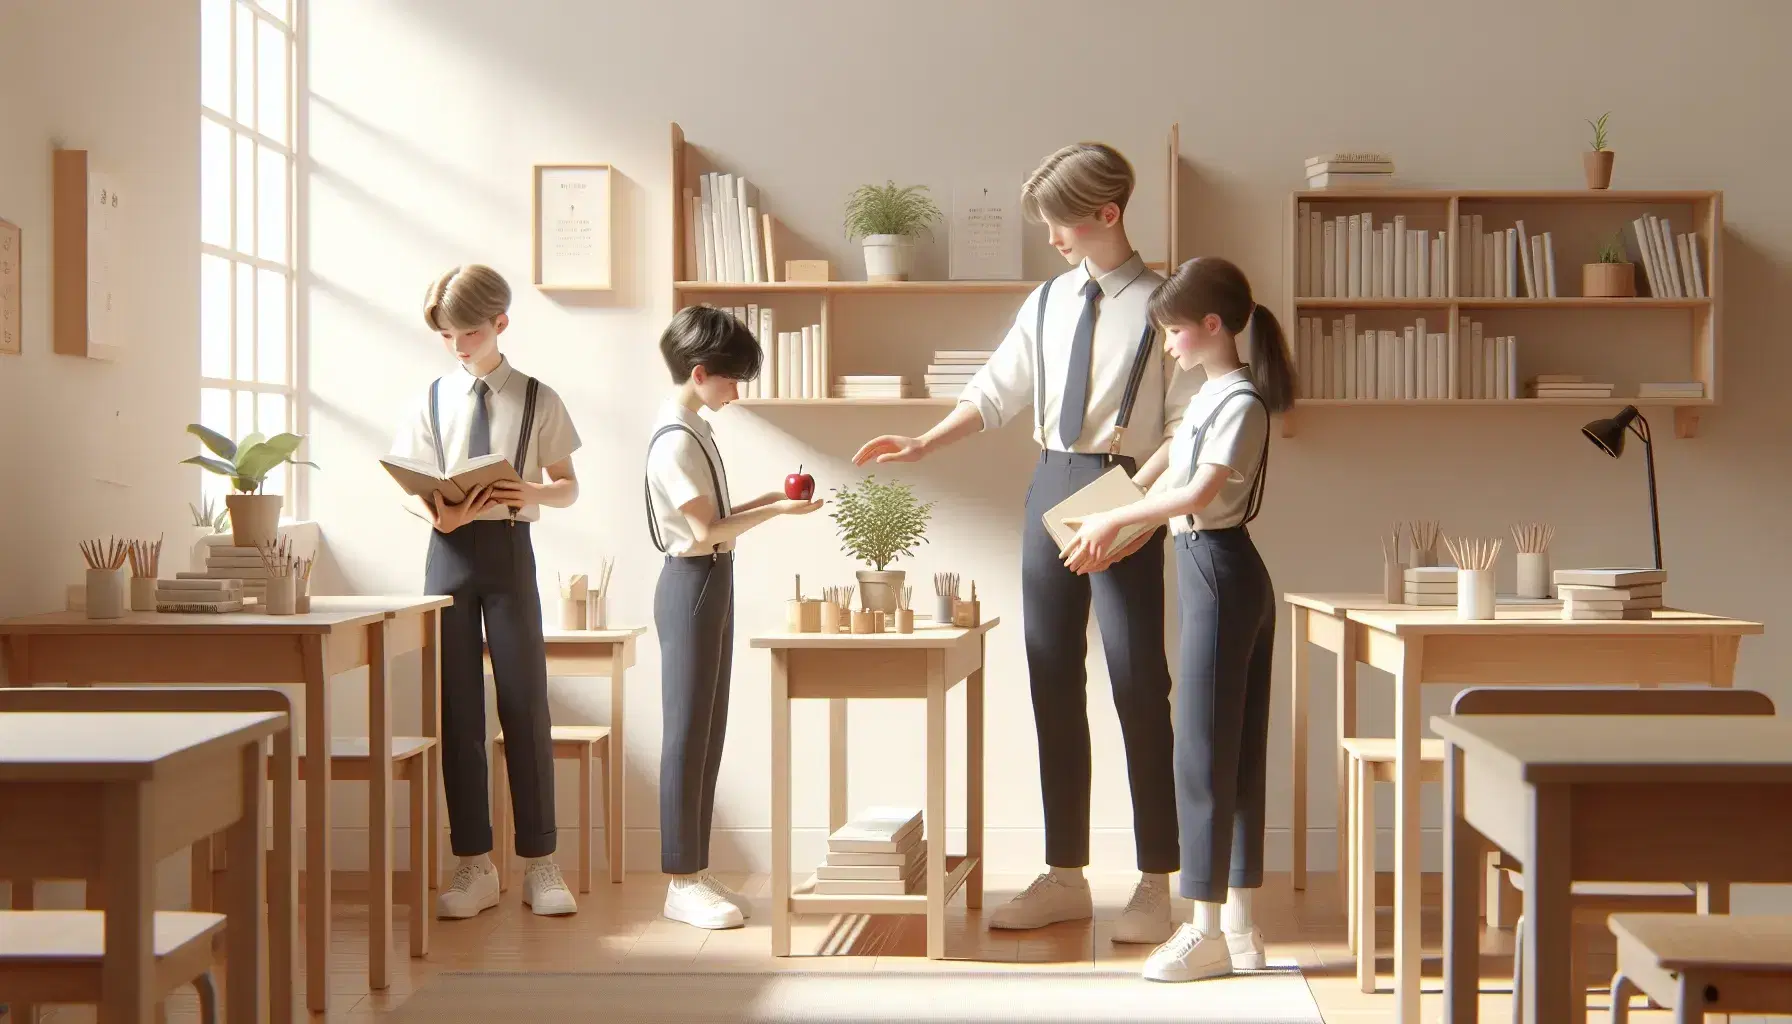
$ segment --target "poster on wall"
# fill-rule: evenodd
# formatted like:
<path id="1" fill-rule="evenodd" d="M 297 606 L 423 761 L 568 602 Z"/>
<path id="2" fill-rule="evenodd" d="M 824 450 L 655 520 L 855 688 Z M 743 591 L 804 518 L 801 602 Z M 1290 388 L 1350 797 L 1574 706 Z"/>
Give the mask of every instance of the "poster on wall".
<path id="1" fill-rule="evenodd" d="M 612 287 L 611 211 L 612 207 L 612 169 L 606 164 L 537 165 L 534 169 L 534 284 L 543 290 L 606 291 Z"/>
<path id="2" fill-rule="evenodd" d="M 21 266 L 22 254 L 20 229 L 9 222 L 0 219 L 0 355 L 17 355 L 21 353 L 21 317 L 22 277 Z"/>
<path id="3" fill-rule="evenodd" d="M 1019 207 L 1019 187 L 1007 184 L 975 184 L 954 187 L 952 217 L 949 229 L 949 277 L 954 280 L 1019 280 L 1022 275 L 1022 225 Z"/>
<path id="4" fill-rule="evenodd" d="M 115 252 L 121 249 L 120 234 L 126 205 L 112 176 L 99 171 L 90 171 L 88 179 L 89 199 L 87 264 L 88 350 L 95 358 L 117 358 L 122 341 L 115 299 L 118 278 L 113 264 Z"/>

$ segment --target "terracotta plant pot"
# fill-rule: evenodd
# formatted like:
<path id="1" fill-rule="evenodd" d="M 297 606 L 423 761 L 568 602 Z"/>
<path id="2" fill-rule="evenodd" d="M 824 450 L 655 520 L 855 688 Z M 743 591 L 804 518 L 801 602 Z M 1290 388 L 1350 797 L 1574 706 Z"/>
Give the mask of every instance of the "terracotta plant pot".
<path id="1" fill-rule="evenodd" d="M 230 514 L 234 546 L 250 548 L 274 544 L 278 538 L 278 527 L 283 498 L 278 495 L 243 493 L 232 493 L 225 498 Z"/>
<path id="2" fill-rule="evenodd" d="M 1632 297 L 1636 296 L 1635 267 L 1630 263 L 1595 263 L 1583 265 L 1583 295 L 1589 297 Z"/>
<path id="3" fill-rule="evenodd" d="M 1588 150 L 1583 153 L 1584 168 L 1588 188 L 1598 190 L 1607 189 L 1610 185 L 1615 154 L 1612 150 Z"/>

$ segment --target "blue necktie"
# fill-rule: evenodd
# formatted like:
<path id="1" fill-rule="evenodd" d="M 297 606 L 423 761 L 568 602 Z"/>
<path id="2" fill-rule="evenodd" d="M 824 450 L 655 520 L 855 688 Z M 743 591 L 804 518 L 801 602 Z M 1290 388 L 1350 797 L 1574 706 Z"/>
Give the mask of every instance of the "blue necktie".
<path id="1" fill-rule="evenodd" d="M 1083 429 L 1091 375 L 1093 333 L 1096 316 L 1096 303 L 1101 294 L 1100 284 L 1092 278 L 1083 287 L 1084 306 L 1074 332 L 1068 367 L 1068 374 L 1059 416 L 1061 442 L 1066 450 L 1072 450 Z"/>
<path id="2" fill-rule="evenodd" d="M 486 399 L 491 390 L 489 385 L 482 379 L 477 379 L 474 384 L 475 406 L 468 439 L 468 458 L 475 458 L 491 454 L 491 436 L 490 415 Z"/>

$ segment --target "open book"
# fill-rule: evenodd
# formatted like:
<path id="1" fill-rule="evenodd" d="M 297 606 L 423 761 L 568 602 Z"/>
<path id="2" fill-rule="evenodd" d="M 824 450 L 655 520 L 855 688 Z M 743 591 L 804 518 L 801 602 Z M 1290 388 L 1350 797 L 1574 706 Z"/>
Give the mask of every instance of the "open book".
<path id="1" fill-rule="evenodd" d="M 445 474 L 438 471 L 434 463 L 392 455 L 382 457 L 379 461 L 406 492 L 428 500 L 439 490 L 450 504 L 459 504 L 477 487 L 503 481 L 520 481 L 520 476 L 505 456 L 493 454 L 470 459 L 452 466 Z"/>
<path id="2" fill-rule="evenodd" d="M 1124 466 L 1116 465 L 1096 480 L 1043 514 L 1044 525 L 1062 552 L 1069 546 L 1076 534 L 1076 529 L 1065 524 L 1065 519 L 1076 519 L 1115 509 L 1139 500 L 1145 494 L 1132 480 Z M 1143 523 L 1121 529 L 1114 542 L 1114 550 L 1121 550 L 1149 527 Z"/>

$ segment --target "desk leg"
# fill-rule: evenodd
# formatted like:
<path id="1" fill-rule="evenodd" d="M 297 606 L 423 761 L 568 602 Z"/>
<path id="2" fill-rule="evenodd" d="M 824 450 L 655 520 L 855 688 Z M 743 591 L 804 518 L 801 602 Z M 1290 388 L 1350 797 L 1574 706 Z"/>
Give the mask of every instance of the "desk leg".
<path id="1" fill-rule="evenodd" d="M 1484 872 L 1483 841 L 1463 816 L 1463 752 L 1453 745 L 1447 747 L 1444 774 L 1444 846 L 1445 882 L 1444 960 L 1445 972 L 1444 1024 L 1477 1024 L 1479 984 L 1478 907 L 1479 885 Z"/>
<path id="2" fill-rule="evenodd" d="M 1421 679 L 1422 637 L 1409 637 L 1403 641 L 1403 662 L 1395 677 L 1396 709 L 1396 754 L 1394 967 L 1397 1021 L 1401 1024 L 1418 1024 L 1420 1019 L 1421 965 L 1420 906 L 1421 854 L 1420 785 Z M 1354 673 L 1355 651 L 1347 629 L 1344 660 Z M 1354 726 L 1354 714 L 1350 715 L 1350 725 Z"/>
<path id="3" fill-rule="evenodd" d="M 614 829 L 607 827 L 605 836 L 611 883 L 621 883 L 624 878 L 626 825 L 625 805 L 627 761 L 624 727 L 625 715 L 625 677 L 623 645 L 611 646 L 611 734 L 609 742 L 608 789 L 605 795 L 608 820 L 615 822 Z"/>
<path id="4" fill-rule="evenodd" d="M 966 723 L 966 855 L 975 861 L 965 881 L 966 909 L 980 909 L 983 903 L 984 815 L 984 639 L 979 635 L 977 668 L 967 676 L 965 691 Z"/>
<path id="5" fill-rule="evenodd" d="M 1292 725 L 1291 746 L 1292 764 L 1291 773 L 1293 798 L 1291 824 L 1292 882 L 1294 890 L 1306 889 L 1308 832 L 1307 821 L 1307 799 L 1309 726 L 1307 705 L 1309 676 L 1306 654 L 1310 610 L 1301 605 L 1290 605 L 1291 619 L 1291 693 Z"/>
<path id="6" fill-rule="evenodd" d="M 829 834 L 847 824 L 849 807 L 847 778 L 848 764 L 848 701 L 842 697 L 828 700 L 829 722 Z"/>
<path id="7" fill-rule="evenodd" d="M 267 964 L 260 927 L 265 891 L 265 858 L 261 855 L 266 764 L 260 741 L 244 745 L 240 758 L 242 777 L 241 810 L 239 818 L 226 830 L 226 856 L 232 868 L 227 874 L 222 908 L 227 917 L 225 936 L 227 952 L 226 1019 L 232 1021 L 266 1021 L 262 977 Z"/>
<path id="8" fill-rule="evenodd" d="M 1570 792 L 1562 786 L 1534 785 L 1530 795 L 1530 819 L 1526 847 L 1522 855 L 1524 867 L 1525 999 L 1522 1024 L 1547 1024 L 1584 1017 L 1585 992 L 1577 993 L 1583 1010 L 1577 1015 L 1568 1012 L 1576 993 L 1572 991 L 1572 907 L 1571 903 Z"/>
<path id="9" fill-rule="evenodd" d="M 272 787 L 272 851 L 268 864 L 269 972 L 268 985 L 273 1024 L 291 1024 L 295 1007 L 295 981 L 298 971 L 296 955 L 298 931 L 297 898 L 297 824 L 295 815 L 296 765 L 294 746 L 296 739 L 296 722 L 289 720 L 288 727 L 273 736 L 273 758 L 270 768 Z"/>
<path id="10" fill-rule="evenodd" d="M 101 852 L 105 952 L 100 971 L 102 998 L 98 1012 L 99 1024 L 139 1024 L 150 1019 L 156 1004 L 153 934 L 155 895 L 155 866 L 152 855 L 156 809 L 151 783 L 106 783 L 102 799 Z"/>
<path id="11" fill-rule="evenodd" d="M 422 614 L 422 641 L 420 653 L 421 728 L 423 736 L 438 740 L 426 753 L 425 783 L 409 798 L 426 800 L 428 804 L 428 831 L 425 847 L 428 883 L 425 892 L 438 888 L 440 871 L 440 838 L 442 814 L 442 768 L 440 738 L 440 652 L 439 643 L 440 609 L 433 609 Z M 426 922 L 432 915 L 433 907 L 424 907 L 422 916 Z M 412 956 L 424 955 L 414 948 Z"/>
<path id="12" fill-rule="evenodd" d="M 1337 711 L 1335 754 L 1338 797 L 1335 806 L 1336 825 L 1335 829 L 1337 870 L 1341 873 L 1347 870 L 1348 842 L 1346 835 L 1345 810 L 1348 805 L 1348 774 L 1347 757 L 1343 747 L 1343 739 L 1358 736 L 1357 691 L 1357 675 L 1359 652 L 1356 640 L 1356 629 L 1347 621 L 1342 621 L 1342 642 L 1337 657 L 1337 685 L 1336 689 Z"/>
<path id="13" fill-rule="evenodd" d="M 1716 636 L 1711 639 L 1711 685 L 1715 687 L 1732 687 L 1735 667 L 1741 636 Z"/>
<path id="14" fill-rule="evenodd" d="M 787 651 L 775 648 L 771 653 L 772 661 L 771 684 L 772 838 L 771 891 L 773 908 L 771 954 L 782 958 L 790 955 L 791 935 L 791 834 L 790 743 L 791 711 L 790 707 Z"/>
<path id="15" fill-rule="evenodd" d="M 305 757 L 307 761 L 305 816 L 306 845 L 304 862 L 308 883 L 305 891 L 307 1008 L 315 1013 L 326 1013 L 328 1005 L 331 914 L 330 787 L 331 703 L 329 697 L 327 637 L 307 636 L 302 639 L 305 686 Z"/>
<path id="16" fill-rule="evenodd" d="M 928 670 L 926 708 L 926 790 L 924 820 L 926 835 L 926 913 L 927 955 L 928 959 L 943 959 L 945 955 L 945 936 L 947 824 L 946 811 L 946 690 L 944 666 L 945 651 L 936 649 L 928 652 Z"/>
<path id="17" fill-rule="evenodd" d="M 376 992 L 389 988 L 393 945 L 393 806 L 391 702 L 389 688 L 388 620 L 382 619 L 368 626 L 369 687 L 368 696 L 370 756 L 368 766 L 368 851 L 370 935 L 368 968 L 370 988 Z"/>

